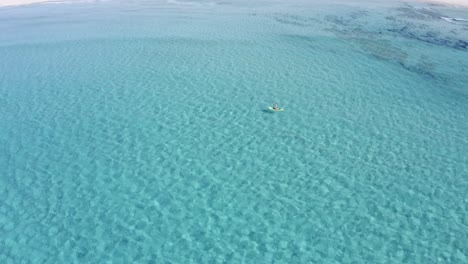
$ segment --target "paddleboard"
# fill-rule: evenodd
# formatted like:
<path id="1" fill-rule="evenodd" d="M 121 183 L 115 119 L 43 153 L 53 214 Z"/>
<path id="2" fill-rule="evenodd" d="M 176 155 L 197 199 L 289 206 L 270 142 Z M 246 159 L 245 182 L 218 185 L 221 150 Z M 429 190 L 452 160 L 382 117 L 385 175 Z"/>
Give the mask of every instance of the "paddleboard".
<path id="1" fill-rule="evenodd" d="M 273 107 L 269 106 L 268 108 L 273 111 L 275 111 L 279 112 L 284 111 L 284 108 L 274 109 Z"/>

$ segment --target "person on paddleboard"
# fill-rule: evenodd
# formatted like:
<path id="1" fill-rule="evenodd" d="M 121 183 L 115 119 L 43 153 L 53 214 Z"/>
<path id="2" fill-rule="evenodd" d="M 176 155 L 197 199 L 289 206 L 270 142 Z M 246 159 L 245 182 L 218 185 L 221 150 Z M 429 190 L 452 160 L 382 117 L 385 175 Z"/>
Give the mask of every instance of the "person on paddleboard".
<path id="1" fill-rule="evenodd" d="M 273 108 L 275 110 L 279 110 L 280 109 L 278 105 L 278 103 L 274 103 Z"/>

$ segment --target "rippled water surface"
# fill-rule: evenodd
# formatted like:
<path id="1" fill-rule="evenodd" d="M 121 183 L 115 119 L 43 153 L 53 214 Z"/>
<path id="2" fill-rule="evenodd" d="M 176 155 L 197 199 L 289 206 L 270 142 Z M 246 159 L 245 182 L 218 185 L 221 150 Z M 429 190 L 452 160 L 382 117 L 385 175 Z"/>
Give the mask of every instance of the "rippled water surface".
<path id="1" fill-rule="evenodd" d="M 413 263 L 468 263 L 468 21 L 468 10 L 446 6 L 409 3 L 324 3 L 301 1 L 121 1 L 34 5 L 0 9 L 0 263 Z M 276 101 L 286 110 L 282 112 L 270 112 L 267 107 Z"/>

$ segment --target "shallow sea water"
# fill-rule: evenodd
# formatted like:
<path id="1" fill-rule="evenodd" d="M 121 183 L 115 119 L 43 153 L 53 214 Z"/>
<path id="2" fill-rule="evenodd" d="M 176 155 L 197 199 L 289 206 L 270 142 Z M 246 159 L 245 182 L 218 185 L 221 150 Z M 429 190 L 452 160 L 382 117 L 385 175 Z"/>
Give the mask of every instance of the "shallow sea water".
<path id="1" fill-rule="evenodd" d="M 468 263 L 468 22 L 442 20 L 440 16 L 468 19 L 468 11 L 445 6 L 409 3 L 318 3 L 306 1 L 115 1 L 73 4 L 48 4 L 0 9 L 0 263 Z M 266 109 L 275 101 L 286 110 L 275 114 Z"/>

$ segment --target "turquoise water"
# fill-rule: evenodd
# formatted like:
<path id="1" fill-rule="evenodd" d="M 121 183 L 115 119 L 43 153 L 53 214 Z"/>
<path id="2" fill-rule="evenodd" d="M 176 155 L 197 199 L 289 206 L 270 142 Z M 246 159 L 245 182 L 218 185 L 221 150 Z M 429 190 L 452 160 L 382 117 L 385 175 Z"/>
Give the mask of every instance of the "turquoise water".
<path id="1" fill-rule="evenodd" d="M 467 9 L 412 3 L 323 3 L 304 1 L 113 1 L 92 3 L 35 5 L 0 9 L 0 263 L 468 263 L 468 22 L 442 20 L 440 16 L 468 19 Z M 266 108 L 276 101 L 287 110 L 272 114 Z"/>

